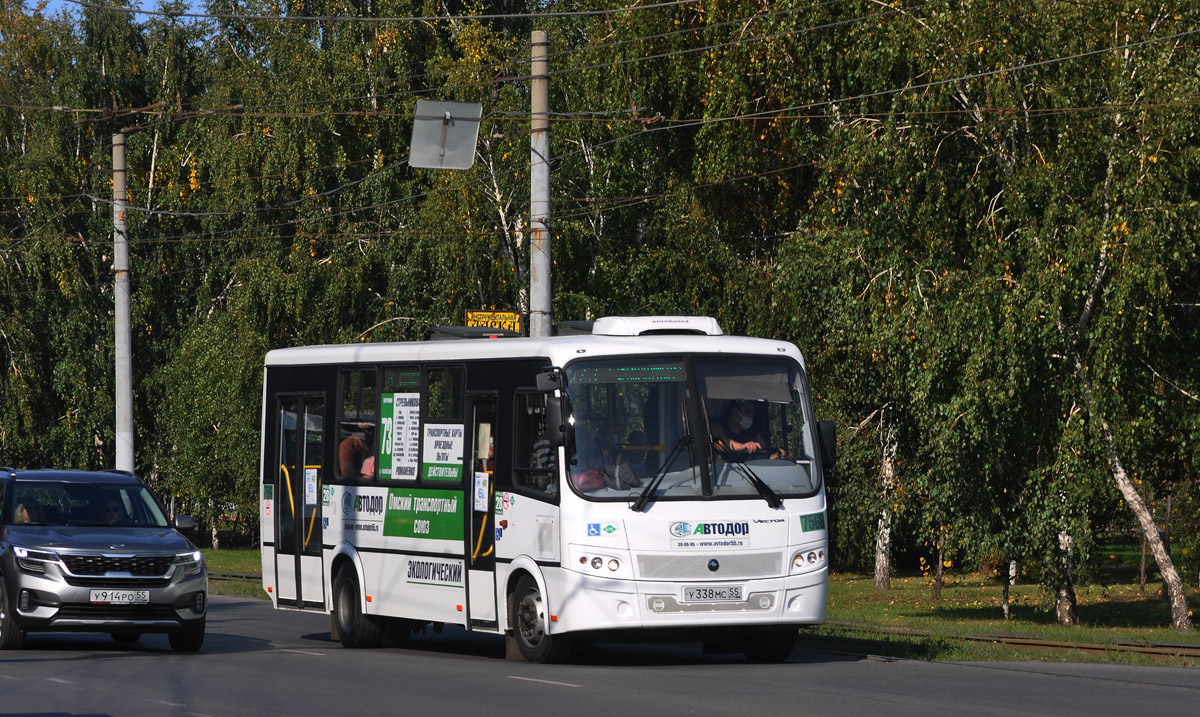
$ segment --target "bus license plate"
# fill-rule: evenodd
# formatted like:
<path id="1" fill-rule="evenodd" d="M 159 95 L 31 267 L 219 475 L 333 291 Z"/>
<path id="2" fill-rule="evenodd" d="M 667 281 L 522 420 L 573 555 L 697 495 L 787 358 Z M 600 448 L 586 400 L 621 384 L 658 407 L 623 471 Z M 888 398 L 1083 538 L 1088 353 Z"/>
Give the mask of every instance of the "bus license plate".
<path id="1" fill-rule="evenodd" d="M 684 587 L 683 602 L 705 602 L 728 601 L 743 601 L 743 591 L 742 586 L 720 585 L 722 586 L 700 586 Z"/>
<path id="2" fill-rule="evenodd" d="M 90 601 L 94 604 L 133 605 L 147 604 L 149 600 L 149 590 L 92 589 L 90 593 Z"/>

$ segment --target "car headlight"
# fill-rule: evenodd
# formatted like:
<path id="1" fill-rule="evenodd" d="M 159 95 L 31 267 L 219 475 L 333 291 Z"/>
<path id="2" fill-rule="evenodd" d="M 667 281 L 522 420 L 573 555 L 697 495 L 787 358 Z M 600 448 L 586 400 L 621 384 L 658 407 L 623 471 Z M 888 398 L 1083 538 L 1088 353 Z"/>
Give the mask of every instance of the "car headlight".
<path id="1" fill-rule="evenodd" d="M 193 576 L 201 573 L 204 566 L 202 555 L 199 550 L 189 552 L 176 554 L 174 564 L 183 568 L 183 574 L 186 576 Z"/>
<path id="2" fill-rule="evenodd" d="M 21 568 L 34 572 L 46 573 L 45 563 L 50 562 L 57 562 L 58 558 L 57 554 L 51 551 L 37 550 L 14 546 L 14 553 Z"/>

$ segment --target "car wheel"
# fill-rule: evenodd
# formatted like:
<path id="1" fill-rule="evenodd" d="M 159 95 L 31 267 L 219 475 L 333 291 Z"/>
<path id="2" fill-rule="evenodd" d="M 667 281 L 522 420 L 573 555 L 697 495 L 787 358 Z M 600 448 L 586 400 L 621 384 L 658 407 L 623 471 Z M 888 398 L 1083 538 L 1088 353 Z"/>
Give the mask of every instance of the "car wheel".
<path id="1" fill-rule="evenodd" d="M 0 649 L 9 650 L 23 648 L 25 633 L 16 624 L 10 610 L 10 605 L 7 591 L 4 586 L 3 580 L 0 580 Z"/>
<path id="2" fill-rule="evenodd" d="M 136 642 L 140 639 L 141 634 L 137 632 L 129 632 L 116 632 L 110 633 L 113 640 L 118 643 L 127 644 Z"/>
<path id="3" fill-rule="evenodd" d="M 743 653 L 751 663 L 775 663 L 782 662 L 790 656 L 794 649 L 798 633 L 796 628 L 783 629 L 757 633 L 748 638 L 744 645 Z"/>
<path id="4" fill-rule="evenodd" d="M 168 638 L 172 649 L 177 652 L 194 652 L 200 649 L 204 641 L 205 633 L 205 621 L 201 620 L 198 626 L 185 631 L 168 633 Z"/>
<path id="5" fill-rule="evenodd" d="M 334 581 L 334 609 L 337 622 L 338 636 L 343 646 L 351 648 L 366 648 L 379 646 L 383 632 L 381 619 L 375 616 L 367 615 L 362 612 L 360 598 L 361 594 L 353 565 L 346 563 L 340 568 Z"/>
<path id="6" fill-rule="evenodd" d="M 548 620 L 546 614 L 545 601 L 535 580 L 527 574 L 518 579 L 515 591 L 510 602 L 510 625 L 517 650 L 527 663 L 555 663 L 565 661 L 569 656 L 574 643 L 567 635 L 551 635 L 548 630 Z"/>

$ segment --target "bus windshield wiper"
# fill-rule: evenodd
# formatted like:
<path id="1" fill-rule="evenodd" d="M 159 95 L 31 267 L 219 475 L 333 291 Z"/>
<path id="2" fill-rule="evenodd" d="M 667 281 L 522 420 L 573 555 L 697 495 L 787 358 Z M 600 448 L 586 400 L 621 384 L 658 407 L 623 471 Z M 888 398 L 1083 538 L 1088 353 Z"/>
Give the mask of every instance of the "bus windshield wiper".
<path id="1" fill-rule="evenodd" d="M 771 508 L 780 508 L 783 503 L 781 496 L 764 481 L 744 462 L 740 459 L 718 439 L 714 438 L 713 445 L 720 454 L 729 462 L 738 466 L 742 474 L 755 488 L 766 501 Z"/>
<path id="2" fill-rule="evenodd" d="M 676 442 L 662 464 L 648 483 L 645 488 L 631 504 L 630 509 L 636 512 L 642 512 L 656 489 L 666 475 L 675 458 L 691 438 L 690 434 L 685 433 Z"/>

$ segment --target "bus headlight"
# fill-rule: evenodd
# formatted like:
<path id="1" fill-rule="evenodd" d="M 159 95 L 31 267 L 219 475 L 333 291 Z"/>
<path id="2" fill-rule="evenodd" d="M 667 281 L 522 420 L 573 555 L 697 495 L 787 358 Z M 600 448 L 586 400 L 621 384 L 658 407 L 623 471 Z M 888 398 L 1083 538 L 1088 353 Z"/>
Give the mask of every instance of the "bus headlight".
<path id="1" fill-rule="evenodd" d="M 811 549 L 797 552 L 793 557 L 793 571 L 806 571 L 824 566 L 826 562 L 826 555 L 824 549 Z"/>
<path id="2" fill-rule="evenodd" d="M 582 547 L 572 551 L 579 567 L 575 570 L 584 574 L 611 577 L 628 578 L 633 577 L 630 573 L 628 556 L 616 555 L 603 552 L 593 552 L 593 549 Z"/>
<path id="3" fill-rule="evenodd" d="M 607 565 L 608 571 L 617 572 L 620 568 L 620 561 L 616 558 L 607 558 L 607 563 L 605 557 L 601 556 L 595 556 L 590 559 L 590 562 L 586 556 L 580 559 L 580 564 L 589 564 L 593 570 L 600 570 Z"/>

